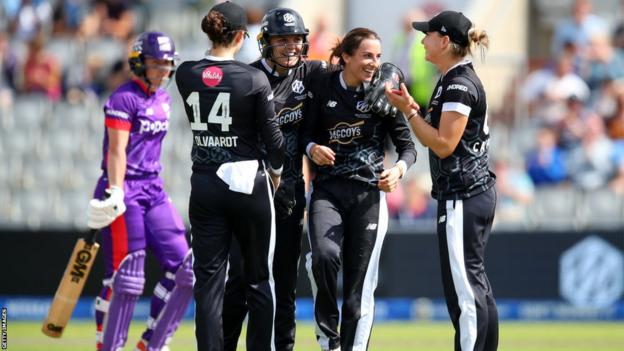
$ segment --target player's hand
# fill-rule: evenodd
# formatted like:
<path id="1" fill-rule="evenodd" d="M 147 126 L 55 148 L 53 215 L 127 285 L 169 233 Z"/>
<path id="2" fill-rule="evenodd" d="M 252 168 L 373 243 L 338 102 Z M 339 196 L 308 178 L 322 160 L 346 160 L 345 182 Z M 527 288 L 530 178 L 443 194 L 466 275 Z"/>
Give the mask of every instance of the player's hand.
<path id="1" fill-rule="evenodd" d="M 335 161 L 335 152 L 330 148 L 326 146 L 315 144 L 310 150 L 310 156 L 312 157 L 312 161 L 316 164 L 320 166 L 333 166 Z"/>
<path id="2" fill-rule="evenodd" d="M 400 83 L 400 90 L 395 89 L 391 84 L 385 84 L 385 95 L 389 103 L 391 104 L 403 113 L 407 117 L 412 109 L 416 110 L 420 110 L 420 107 L 409 93 L 404 83 Z"/>
<path id="3" fill-rule="evenodd" d="M 275 194 L 274 200 L 274 204 L 277 218 L 283 219 L 289 217 L 293 212 L 294 207 L 296 206 L 295 191 L 295 184 L 293 183 L 286 182 L 279 187 Z"/>
<path id="4" fill-rule="evenodd" d="M 385 92 L 386 86 L 388 85 L 395 89 L 399 89 L 400 85 L 404 80 L 404 75 L 398 67 L 391 63 L 385 62 L 377 69 L 365 93 L 364 99 L 372 113 L 386 117 L 395 117 L 397 112 L 397 107 L 390 104 Z"/>
<path id="5" fill-rule="evenodd" d="M 401 176 L 401 171 L 397 165 L 391 168 L 384 170 L 381 174 L 378 184 L 379 189 L 385 192 L 391 192 L 395 190 L 399 183 Z"/>
<path id="6" fill-rule="evenodd" d="M 87 224 L 89 228 L 96 229 L 100 229 L 109 225 L 119 216 L 123 214 L 126 210 L 126 207 L 124 201 L 124 190 L 116 186 L 112 186 L 108 189 L 106 189 L 106 199 L 104 200 L 94 199 L 90 200 L 87 215 Z"/>

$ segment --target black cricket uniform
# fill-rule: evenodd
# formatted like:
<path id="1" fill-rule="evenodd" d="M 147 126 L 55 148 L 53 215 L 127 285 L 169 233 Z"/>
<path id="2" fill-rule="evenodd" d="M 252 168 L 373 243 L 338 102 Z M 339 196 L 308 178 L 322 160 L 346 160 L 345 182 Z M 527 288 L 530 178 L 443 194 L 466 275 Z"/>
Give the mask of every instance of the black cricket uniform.
<path id="1" fill-rule="evenodd" d="M 425 119 L 435 128 L 439 128 L 442 111 L 455 111 L 468 116 L 467 125 L 458 145 L 451 155 L 441 160 L 431 149 L 429 155 L 433 185 L 432 196 L 438 200 L 438 221 L 437 228 L 444 289 L 448 310 L 455 329 L 455 350 L 496 350 L 498 342 L 498 315 L 491 287 L 484 269 L 484 254 L 495 212 L 496 195 L 494 187 L 496 177 L 488 168 L 489 133 L 486 96 L 482 85 L 470 61 L 462 61 L 440 78 L 434 90 Z"/>
<path id="2" fill-rule="evenodd" d="M 319 61 L 305 61 L 297 67 L 280 76 L 262 59 L 251 63 L 251 66 L 258 68 L 268 77 L 274 95 L 273 99 L 277 121 L 284 136 L 284 146 L 285 154 L 283 171 L 279 191 L 290 188 L 296 203 L 292 213 L 287 216 L 278 216 L 276 224 L 276 240 L 273 267 L 276 297 L 275 334 L 276 351 L 293 350 L 295 339 L 295 302 L 298 267 L 303 229 L 303 218 L 305 206 L 305 187 L 302 170 L 302 161 L 303 151 L 299 144 L 299 136 L 304 118 L 304 109 L 307 99 L 308 86 L 311 77 L 327 70 L 326 62 Z M 226 283 L 226 293 L 224 303 L 223 323 L 225 343 L 225 351 L 235 351 L 247 309 L 245 293 L 242 276 L 242 266 L 240 253 L 234 244 L 230 254 L 230 266 Z"/>
<path id="3" fill-rule="evenodd" d="M 404 117 L 400 115 L 395 118 L 382 117 L 368 111 L 368 106 L 364 103 L 364 89 L 355 90 L 348 88 L 342 77 L 342 71 L 322 74 L 311 87 L 312 102 L 306 114 L 304 144 L 309 154 L 312 142 L 329 147 L 336 153 L 334 166 L 317 166 L 308 212 L 309 218 L 309 235 L 311 250 L 306 262 L 314 296 L 315 316 L 317 338 L 322 349 L 363 350 L 367 348 L 374 316 L 374 291 L 377 284 L 378 266 L 383 240 L 387 230 L 388 216 L 385 195 L 377 186 L 380 174 L 383 170 L 384 142 L 389 135 L 397 149 L 400 162 L 404 162 L 407 170 L 416 160 L 416 150 Z M 339 313 L 337 305 L 337 274 L 342 264 L 343 270 L 343 301 L 340 334 L 338 330 Z"/>
<path id="4" fill-rule="evenodd" d="M 281 169 L 283 160 L 283 138 L 275 117 L 271 89 L 267 78 L 261 71 L 233 60 L 209 56 L 202 60 L 183 62 L 177 70 L 176 80 L 193 133 L 191 193 L 189 207 L 189 216 L 192 229 L 192 244 L 196 282 L 194 286 L 196 334 L 198 350 L 223 350 L 222 312 L 227 260 L 233 233 L 238 240 L 245 263 L 246 292 L 249 297 L 250 316 L 247 343 L 248 350 L 271 350 L 274 346 L 273 334 L 274 298 L 272 265 L 275 236 L 272 190 L 259 147 L 260 140 L 266 145 L 268 162 L 273 169 Z"/>

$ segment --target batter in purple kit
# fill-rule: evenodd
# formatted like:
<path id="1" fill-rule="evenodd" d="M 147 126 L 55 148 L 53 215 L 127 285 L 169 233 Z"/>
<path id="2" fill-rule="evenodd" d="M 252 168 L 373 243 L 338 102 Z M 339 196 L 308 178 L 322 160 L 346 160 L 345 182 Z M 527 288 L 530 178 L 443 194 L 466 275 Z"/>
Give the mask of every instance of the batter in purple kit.
<path id="1" fill-rule="evenodd" d="M 166 192 L 159 174 L 162 168 L 160 161 L 161 146 L 169 125 L 170 97 L 163 88 L 173 73 L 177 57 L 174 44 L 170 37 L 160 32 L 145 32 L 138 37 L 129 56 L 132 78 L 114 91 L 105 104 L 104 109 L 106 131 L 104 135 L 102 168 L 103 173 L 98 182 L 88 210 L 88 226 L 93 229 L 101 229 L 102 249 L 106 267 L 102 291 L 96 300 L 97 350 L 107 351 L 121 349 L 125 345 L 129 326 L 136 301 L 143 292 L 145 249 L 149 248 L 156 256 L 165 274 L 154 289 L 147 328 L 138 342 L 135 350 L 162 350 L 171 338 L 186 310 L 192 296 L 193 277 L 191 257 L 183 223 Z"/>

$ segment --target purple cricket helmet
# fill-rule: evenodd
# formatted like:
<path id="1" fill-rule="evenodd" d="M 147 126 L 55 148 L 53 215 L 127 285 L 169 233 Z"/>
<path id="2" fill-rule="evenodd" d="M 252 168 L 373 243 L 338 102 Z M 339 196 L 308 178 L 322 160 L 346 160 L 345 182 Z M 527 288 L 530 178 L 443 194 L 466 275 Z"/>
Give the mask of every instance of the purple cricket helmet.
<path id="1" fill-rule="evenodd" d="M 174 69 L 179 58 L 178 54 L 175 49 L 175 45 L 171 37 L 161 32 L 153 31 L 149 31 L 140 34 L 137 38 L 129 55 L 128 60 L 131 71 L 139 77 L 145 77 L 145 57 L 160 59 L 170 60 Z M 173 69 L 171 73 L 173 75 Z"/>

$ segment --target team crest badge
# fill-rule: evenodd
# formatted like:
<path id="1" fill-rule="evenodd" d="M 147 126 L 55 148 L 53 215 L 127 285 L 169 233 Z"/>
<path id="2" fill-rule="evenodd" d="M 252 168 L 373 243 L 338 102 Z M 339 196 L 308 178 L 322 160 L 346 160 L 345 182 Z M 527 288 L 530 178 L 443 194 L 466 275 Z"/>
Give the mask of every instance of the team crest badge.
<path id="1" fill-rule="evenodd" d="M 290 13 L 285 13 L 283 17 L 284 22 L 289 23 L 291 23 L 295 21 L 295 17 Z"/>
<path id="2" fill-rule="evenodd" d="M 296 80 L 292 83 L 291 88 L 292 86 L 292 91 L 298 94 L 302 94 L 305 89 L 305 88 L 302 81 L 300 80 Z"/>
<path id="3" fill-rule="evenodd" d="M 442 92 L 442 86 L 440 86 L 436 92 L 435 97 L 434 95 L 434 99 L 440 97 Z"/>
<path id="4" fill-rule="evenodd" d="M 367 112 L 369 109 L 369 107 L 366 101 L 358 101 L 356 105 L 356 109 L 361 112 Z"/>

